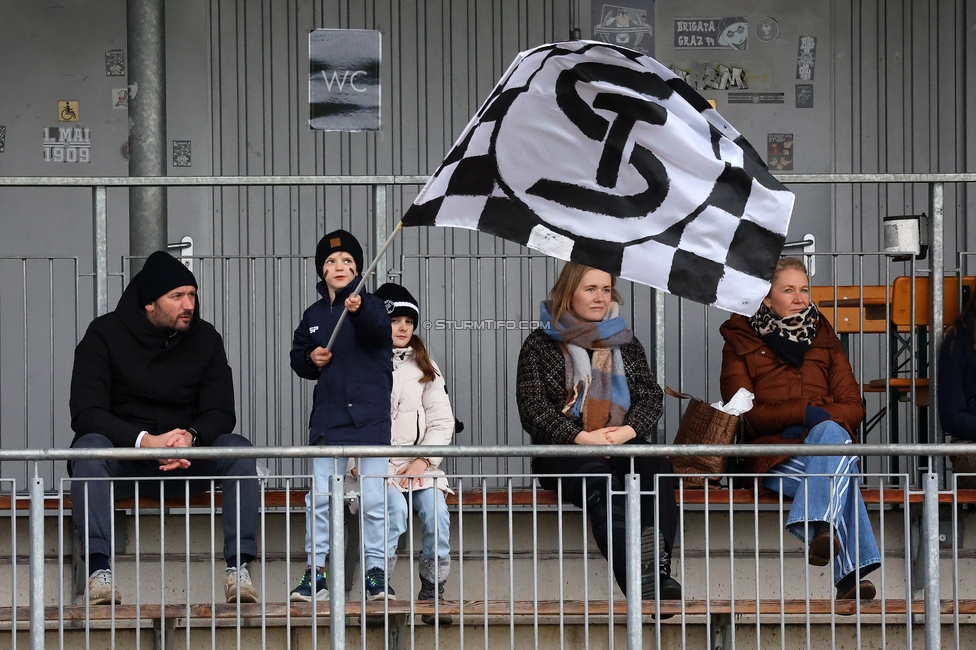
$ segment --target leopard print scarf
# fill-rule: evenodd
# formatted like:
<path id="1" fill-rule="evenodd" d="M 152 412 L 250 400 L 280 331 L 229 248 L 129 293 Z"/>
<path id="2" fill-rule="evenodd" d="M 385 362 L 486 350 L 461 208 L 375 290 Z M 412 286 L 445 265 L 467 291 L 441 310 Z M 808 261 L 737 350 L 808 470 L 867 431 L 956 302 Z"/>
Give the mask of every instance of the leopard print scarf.
<path id="1" fill-rule="evenodd" d="M 802 366 L 805 355 L 816 335 L 819 312 L 814 304 L 810 303 L 803 312 L 784 318 L 777 318 L 764 303 L 754 316 L 749 319 L 750 324 L 756 333 L 783 361 L 795 367 Z"/>

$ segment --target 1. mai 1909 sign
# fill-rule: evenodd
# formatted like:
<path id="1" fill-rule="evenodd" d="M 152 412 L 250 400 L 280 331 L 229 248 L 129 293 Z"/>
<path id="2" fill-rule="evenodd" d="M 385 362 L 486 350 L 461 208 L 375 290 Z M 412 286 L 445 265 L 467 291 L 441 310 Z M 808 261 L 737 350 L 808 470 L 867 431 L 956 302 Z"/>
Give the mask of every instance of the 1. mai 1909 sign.
<path id="1" fill-rule="evenodd" d="M 323 29 L 311 30 L 309 38 L 310 75 L 309 80 L 310 128 L 317 130 L 344 131 L 375 131 L 380 129 L 380 70 L 381 36 L 379 31 L 347 29 Z"/>

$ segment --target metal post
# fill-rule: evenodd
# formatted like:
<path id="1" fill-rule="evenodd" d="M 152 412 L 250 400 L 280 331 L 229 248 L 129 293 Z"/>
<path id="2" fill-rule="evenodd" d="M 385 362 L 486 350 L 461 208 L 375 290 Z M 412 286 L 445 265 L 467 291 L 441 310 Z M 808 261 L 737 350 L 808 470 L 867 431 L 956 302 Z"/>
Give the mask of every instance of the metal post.
<path id="1" fill-rule="evenodd" d="M 651 291 L 652 303 L 652 316 L 654 331 L 654 341 L 653 345 L 654 355 L 653 363 L 657 382 L 663 383 L 666 371 L 665 360 L 666 362 L 665 351 L 666 344 L 665 335 L 665 304 L 664 292 L 655 289 Z M 658 418 L 657 428 L 654 433 L 654 443 L 659 444 L 666 444 L 666 428 L 665 418 Z"/>
<path id="2" fill-rule="evenodd" d="M 45 614 L 44 607 L 45 603 L 44 582 L 44 483 L 39 474 L 36 462 L 34 468 L 34 475 L 30 485 L 30 502 L 29 506 L 30 518 L 29 526 L 31 539 L 30 548 L 30 577 L 31 581 L 30 590 L 30 644 L 31 650 L 43 650 L 45 646 Z"/>
<path id="3" fill-rule="evenodd" d="M 127 31 L 129 103 L 129 176 L 166 176 L 166 120 L 165 29 L 163 0 L 127 0 Z M 139 186 L 129 188 L 129 253 L 136 258 L 132 260 L 130 270 L 133 275 L 142 268 L 145 258 L 155 250 L 166 250 L 167 238 L 166 187 Z"/>
<path id="4" fill-rule="evenodd" d="M 387 239 L 387 187 L 383 185 L 372 185 L 373 202 L 374 234 L 374 249 L 378 251 Z M 374 290 L 387 281 L 387 264 L 384 256 L 380 256 L 376 266 Z"/>
<path id="5" fill-rule="evenodd" d="M 97 317 L 108 312 L 108 294 L 107 227 L 107 211 L 106 186 L 94 186 L 93 191 L 93 223 L 94 297 Z"/>
<path id="6" fill-rule="evenodd" d="M 939 475 L 929 471 L 923 478 L 924 497 L 923 502 L 923 544 L 925 563 L 925 644 L 927 650 L 940 650 L 942 646 L 941 641 L 941 623 L 939 557 L 939 505 L 938 501 Z"/>
<path id="7" fill-rule="evenodd" d="M 642 646 L 642 600 L 641 577 L 641 539 L 640 474 L 629 474 L 625 476 L 626 492 L 626 516 L 625 525 L 627 543 L 626 548 L 627 590 L 626 596 L 627 606 L 627 628 L 628 650 L 640 650 Z M 611 492 L 610 501 L 614 498 Z"/>
<path id="8" fill-rule="evenodd" d="M 344 475 L 337 474 L 330 477 L 331 484 L 330 495 L 330 545 L 331 549 L 329 567 L 330 615 L 330 627 L 331 649 L 336 650 L 343 650 L 345 646 L 345 593 L 344 554 L 342 550 L 345 544 L 344 533 L 344 498 L 343 487 Z"/>
<path id="9" fill-rule="evenodd" d="M 929 252 L 931 261 L 931 323 L 929 335 L 929 396 L 931 407 L 927 409 L 929 442 L 943 443 L 944 439 L 937 417 L 938 391 L 938 372 L 939 350 L 943 341 L 944 303 L 944 215 L 944 184 L 939 182 L 930 184 Z M 944 476 L 945 457 L 940 455 L 929 459 L 935 466 L 930 469 L 939 476 Z"/>

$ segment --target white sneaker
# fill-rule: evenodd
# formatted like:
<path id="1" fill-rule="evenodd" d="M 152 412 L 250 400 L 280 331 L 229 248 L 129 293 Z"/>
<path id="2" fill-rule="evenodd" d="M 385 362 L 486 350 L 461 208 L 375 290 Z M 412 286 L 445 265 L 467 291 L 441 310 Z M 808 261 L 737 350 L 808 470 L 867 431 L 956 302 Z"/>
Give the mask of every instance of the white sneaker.
<path id="1" fill-rule="evenodd" d="M 111 604 L 114 600 L 114 604 L 121 604 L 122 600 L 119 590 L 113 586 L 113 575 L 111 569 L 101 569 L 95 571 L 89 576 L 88 583 L 88 600 L 90 605 L 104 605 Z"/>
<path id="2" fill-rule="evenodd" d="M 227 603 L 237 603 L 239 594 L 241 603 L 258 603 L 258 595 L 250 576 L 246 566 L 242 566 L 238 569 L 237 567 L 227 567 L 224 585 L 225 598 Z"/>

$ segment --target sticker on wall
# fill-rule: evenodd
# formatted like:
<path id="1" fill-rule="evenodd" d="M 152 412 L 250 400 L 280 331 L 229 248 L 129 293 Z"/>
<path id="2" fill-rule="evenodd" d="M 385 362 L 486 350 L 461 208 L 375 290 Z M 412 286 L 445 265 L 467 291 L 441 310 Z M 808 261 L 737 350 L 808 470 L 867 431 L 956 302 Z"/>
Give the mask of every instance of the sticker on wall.
<path id="1" fill-rule="evenodd" d="M 762 92 L 746 93 L 729 93 L 727 98 L 729 104 L 785 104 L 785 93 L 766 93 Z"/>
<path id="2" fill-rule="evenodd" d="M 128 107 L 129 92 L 128 88 L 112 88 L 112 103 L 113 109 L 126 110 Z"/>
<path id="3" fill-rule="evenodd" d="M 774 41 L 778 38 L 780 29 L 777 21 L 770 17 L 763 17 L 756 22 L 755 27 L 755 37 L 761 42 L 766 43 L 770 43 Z"/>
<path id="4" fill-rule="evenodd" d="M 593 3 L 593 39 L 611 44 L 623 46 L 647 54 L 653 54 L 654 50 L 653 28 L 654 6 L 653 0 L 632 0 L 628 6 Z M 599 6 L 599 14 L 595 13 Z"/>
<path id="5" fill-rule="evenodd" d="M 70 127 L 60 126 L 42 128 L 43 161 L 47 162 L 64 163 L 89 163 L 91 159 L 91 136 L 90 129 L 77 126 Z"/>
<path id="6" fill-rule="evenodd" d="M 814 108 L 814 88 L 813 84 L 795 84 L 795 108 Z"/>
<path id="7" fill-rule="evenodd" d="M 58 100 L 58 119 L 62 122 L 75 122 L 79 120 L 79 102 L 75 100 Z"/>
<path id="8" fill-rule="evenodd" d="M 748 89 L 745 71 L 740 67 L 709 63 L 698 63 L 693 66 L 693 71 L 681 70 L 673 65 L 669 68 L 674 74 L 697 90 L 728 90 L 732 88 Z"/>
<path id="9" fill-rule="evenodd" d="M 5 149 L 5 145 L 6 127 L 4 126 L 0 126 L 0 153 L 4 153 Z"/>
<path id="10" fill-rule="evenodd" d="M 126 72 L 125 69 L 124 50 L 118 49 L 116 50 L 110 50 L 105 52 L 105 62 L 106 76 L 125 76 Z"/>
<path id="11" fill-rule="evenodd" d="M 746 50 L 748 45 L 748 24 L 745 17 L 722 17 L 718 18 L 678 18 L 674 20 L 674 49 L 723 49 L 730 48 L 740 50 Z"/>
<path id="12" fill-rule="evenodd" d="M 793 150 L 794 138 L 793 134 L 779 133 L 769 133 L 767 136 L 767 166 L 772 171 L 789 171 L 793 170 Z"/>
<path id="13" fill-rule="evenodd" d="M 727 66 L 720 64 L 703 68 L 701 76 L 696 75 L 695 84 L 696 88 L 703 90 L 715 89 L 716 90 L 726 90 L 731 88 L 748 89 L 748 85 L 745 80 L 745 74 L 743 69 L 733 66 Z"/>
<path id="14" fill-rule="evenodd" d="M 127 161 L 130 159 L 129 142 L 125 140 L 122 144 L 119 149 L 119 153 L 122 158 Z"/>
<path id="15" fill-rule="evenodd" d="M 796 80 L 810 81 L 814 80 L 814 76 L 816 45 L 816 37 L 808 36 L 801 36 L 799 39 L 797 63 L 797 69 Z"/>
<path id="16" fill-rule="evenodd" d="M 183 141 L 177 140 L 173 140 L 173 167 L 191 167 L 191 141 L 187 140 Z"/>

